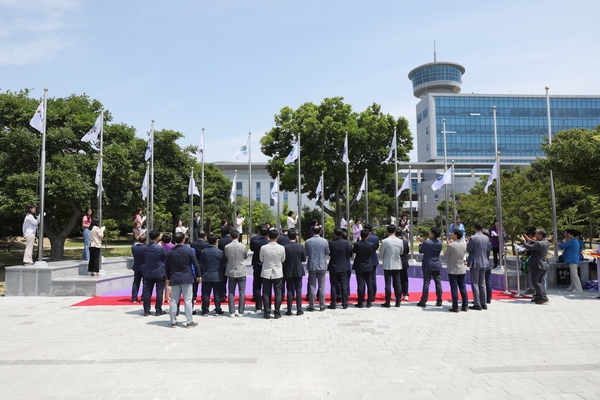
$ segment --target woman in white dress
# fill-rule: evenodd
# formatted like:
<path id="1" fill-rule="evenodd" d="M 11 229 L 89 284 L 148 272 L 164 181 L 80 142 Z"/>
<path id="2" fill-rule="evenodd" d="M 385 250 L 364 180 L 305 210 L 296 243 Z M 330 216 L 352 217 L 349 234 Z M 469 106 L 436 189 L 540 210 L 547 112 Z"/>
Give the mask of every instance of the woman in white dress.
<path id="1" fill-rule="evenodd" d="M 295 228 L 296 223 L 297 223 L 298 218 L 297 214 L 294 218 L 294 212 L 289 210 L 287 220 L 287 224 L 288 230 L 291 229 Z"/>
<path id="2" fill-rule="evenodd" d="M 33 246 L 35 241 L 37 228 L 40 221 L 40 216 L 35 217 L 36 207 L 32 205 L 28 205 L 26 208 L 26 212 L 22 228 L 23 234 L 26 241 L 26 246 L 23 259 L 23 262 L 28 265 L 34 265 L 32 257 L 33 253 Z"/>

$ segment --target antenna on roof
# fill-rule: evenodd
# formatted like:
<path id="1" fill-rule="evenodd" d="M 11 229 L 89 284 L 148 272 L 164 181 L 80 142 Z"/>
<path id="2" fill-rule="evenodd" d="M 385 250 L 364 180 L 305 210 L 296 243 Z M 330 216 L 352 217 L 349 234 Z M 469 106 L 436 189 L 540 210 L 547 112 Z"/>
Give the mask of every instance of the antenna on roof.
<path id="1" fill-rule="evenodd" d="M 436 53 L 436 44 L 434 40 L 434 62 L 437 62 Z"/>

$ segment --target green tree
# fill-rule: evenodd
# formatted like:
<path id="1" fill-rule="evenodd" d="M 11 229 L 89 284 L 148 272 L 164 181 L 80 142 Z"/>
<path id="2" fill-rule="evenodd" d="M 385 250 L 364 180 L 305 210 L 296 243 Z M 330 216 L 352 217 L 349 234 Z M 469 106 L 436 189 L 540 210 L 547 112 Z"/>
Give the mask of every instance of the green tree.
<path id="1" fill-rule="evenodd" d="M 299 134 L 301 142 L 301 170 L 302 174 L 301 191 L 308 194 L 309 199 L 316 198 L 315 190 L 323 170 L 325 178 L 323 193 L 335 203 L 335 207 L 325 209 L 327 214 L 333 216 L 338 223 L 345 214 L 345 199 L 346 165 L 342 160 L 343 146 L 346 134 L 348 134 L 349 157 L 350 207 L 354 207 L 356 194 L 360 186 L 365 169 L 369 169 L 369 181 L 371 190 L 381 189 L 390 196 L 395 195 L 396 190 L 393 186 L 394 160 L 386 161 L 395 128 L 397 132 L 397 142 L 398 160 L 408 161 L 408 153 L 412 148 L 412 136 L 408 128 L 408 121 L 401 117 L 397 119 L 391 115 L 382 113 L 379 105 L 374 103 L 361 113 L 354 112 L 349 104 L 345 104 L 342 97 L 325 98 L 318 106 L 310 102 L 302 104 L 296 111 L 289 107 L 283 107 L 275 117 L 275 126 L 261 140 L 261 149 L 264 154 L 273 158 L 268 162 L 267 169 L 273 178 L 278 171 L 282 172 L 280 190 L 292 191 L 297 189 L 297 162 L 287 165 L 283 164 Z"/>

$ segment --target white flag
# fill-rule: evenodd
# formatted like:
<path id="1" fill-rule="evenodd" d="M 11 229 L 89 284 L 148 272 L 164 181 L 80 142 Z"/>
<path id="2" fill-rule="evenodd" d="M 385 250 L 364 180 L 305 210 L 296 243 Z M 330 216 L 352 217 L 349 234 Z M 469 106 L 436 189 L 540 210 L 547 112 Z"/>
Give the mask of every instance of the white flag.
<path id="1" fill-rule="evenodd" d="M 143 182 L 141 187 L 142 199 L 145 200 L 148 194 L 149 174 L 149 168 L 147 167 Z"/>
<path id="2" fill-rule="evenodd" d="M 147 161 L 151 158 L 152 154 L 152 139 L 153 138 L 149 139 L 147 145 L 145 155 L 145 161 Z"/>
<path id="3" fill-rule="evenodd" d="M 248 149 L 250 137 L 249 135 L 246 141 L 235 154 L 234 157 L 235 160 L 238 160 L 248 155 L 249 153 Z"/>
<path id="4" fill-rule="evenodd" d="M 408 176 L 403 182 L 396 194 L 396 197 L 399 197 L 403 191 L 410 188 L 410 180 Z"/>
<path id="5" fill-rule="evenodd" d="M 102 128 L 102 114 L 100 114 L 97 119 L 92 128 L 82 137 L 81 141 L 84 142 L 94 142 L 98 140 L 98 137 L 101 132 Z"/>
<path id="6" fill-rule="evenodd" d="M 346 135 L 344 143 L 343 151 L 342 160 L 344 163 L 349 163 L 348 150 L 348 136 Z"/>
<path id="7" fill-rule="evenodd" d="M 198 153 L 201 155 L 203 155 L 204 147 L 204 135 L 201 135 L 200 144 L 198 149 Z"/>
<path id="8" fill-rule="evenodd" d="M 193 173 L 191 173 L 189 182 L 188 187 L 188 195 L 194 195 L 194 194 L 199 196 L 200 194 L 196 186 L 195 179 L 194 181 Z"/>
<path id="9" fill-rule="evenodd" d="M 317 200 L 322 196 L 323 186 L 323 178 L 321 177 L 319 181 L 318 185 L 315 191 L 317 199 Z"/>
<path id="10" fill-rule="evenodd" d="M 294 162 L 294 161 L 298 159 L 299 155 L 298 146 L 298 142 L 296 141 L 290 152 L 286 158 L 284 162 L 284 165 L 287 165 Z"/>
<path id="11" fill-rule="evenodd" d="M 44 103 L 42 102 L 37 109 L 35 113 L 30 122 L 30 125 L 41 133 L 43 133 L 43 123 L 45 116 L 44 107 Z"/>
<path id="12" fill-rule="evenodd" d="M 100 159 L 98 162 L 95 178 L 95 183 L 98 187 L 97 192 L 97 196 L 100 196 L 101 191 L 103 191 L 103 189 L 101 179 L 101 168 Z"/>
<path id="13" fill-rule="evenodd" d="M 271 199 L 273 199 L 275 203 L 278 203 L 279 191 L 279 183 L 278 176 L 275 180 L 271 189 L 270 195 Z"/>
<path id="14" fill-rule="evenodd" d="M 498 161 L 496 161 L 493 166 L 492 170 L 490 174 L 487 182 L 484 188 L 484 192 L 487 193 L 488 193 L 488 189 L 489 187 L 492 183 L 494 179 L 498 179 L 499 178 L 498 169 Z"/>
<path id="15" fill-rule="evenodd" d="M 449 168 L 446 172 L 435 181 L 431 186 L 432 190 L 435 191 L 440 189 L 443 185 L 452 183 L 452 168 Z"/>
<path id="16" fill-rule="evenodd" d="M 237 178 L 237 174 L 235 174 L 232 183 L 231 193 L 230 191 L 230 198 L 232 204 L 233 202 L 234 204 L 237 193 L 236 192 L 237 182 L 236 184 Z"/>
<path id="17" fill-rule="evenodd" d="M 396 134 L 394 133 L 389 154 L 387 159 L 385 160 L 387 161 L 391 160 L 393 156 L 394 152 L 394 151 L 397 147 L 397 143 Z"/>
<path id="18" fill-rule="evenodd" d="M 361 200 L 363 191 L 367 190 L 366 189 L 367 177 L 367 176 L 366 172 L 362 182 L 361 186 L 358 192 L 356 197 L 356 201 L 360 201 Z"/>

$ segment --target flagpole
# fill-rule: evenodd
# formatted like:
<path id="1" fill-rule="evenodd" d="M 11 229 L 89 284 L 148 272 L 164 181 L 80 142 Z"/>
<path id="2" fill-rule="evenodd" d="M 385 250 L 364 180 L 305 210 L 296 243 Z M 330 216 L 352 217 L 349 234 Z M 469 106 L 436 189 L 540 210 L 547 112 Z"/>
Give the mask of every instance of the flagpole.
<path id="1" fill-rule="evenodd" d="M 503 230 L 501 198 L 500 168 L 500 153 L 498 150 L 497 121 L 496 116 L 496 106 L 493 106 L 494 141 L 495 151 L 496 156 L 495 161 L 497 168 L 497 175 L 496 182 L 497 180 L 496 193 L 497 200 L 496 209 L 497 217 L 499 224 L 498 231 L 499 249 L 500 257 L 499 264 L 501 268 L 504 268 L 505 288 L 503 294 L 510 294 L 508 280 L 508 268 L 504 266 L 504 239 Z M 519 279 L 518 272 L 518 266 L 517 269 L 517 280 Z"/>
<path id="2" fill-rule="evenodd" d="M 321 176 L 321 191 L 320 195 L 321 199 L 321 212 L 322 210 L 321 217 L 321 228 L 322 226 L 323 237 L 325 236 L 324 229 L 325 229 L 324 224 L 324 218 L 325 220 L 324 211 L 324 194 L 323 196 L 324 188 L 324 171 L 322 171 Z"/>
<path id="3" fill-rule="evenodd" d="M 553 241 L 556 242 L 558 241 L 557 223 L 556 198 L 555 193 L 555 188 L 553 176 L 553 172 L 554 171 L 550 170 L 550 184 L 551 198 L 552 214 L 553 236 Z M 546 93 L 547 119 L 548 123 L 548 144 L 551 145 L 552 143 L 551 116 L 550 112 L 550 108 L 549 87 L 547 86 L 545 87 Z M 554 249 L 554 255 L 556 261 L 558 258 L 558 248 L 555 244 Z"/>
<path id="4" fill-rule="evenodd" d="M 233 217 L 232 221 L 235 220 L 236 213 L 237 209 L 237 174 L 238 170 L 234 170 L 234 179 L 233 181 L 235 193 L 234 191 L 234 202 Z M 249 236 L 252 234 L 250 233 L 248 236 Z"/>
<path id="5" fill-rule="evenodd" d="M 188 191 L 189 196 L 190 198 L 190 229 L 190 235 L 189 233 L 190 240 L 193 240 L 194 228 L 194 217 L 193 204 L 194 188 L 188 185 L 189 186 Z M 192 183 L 193 177 L 193 173 L 194 169 L 193 167 L 191 168 L 190 183 Z M 194 181 L 194 186 L 195 188 L 195 179 Z M 190 191 L 193 193 L 189 193 Z"/>
<path id="6" fill-rule="evenodd" d="M 101 110 L 100 138 L 99 168 L 99 176 L 98 199 L 98 216 L 100 224 L 101 228 L 103 219 L 102 214 L 102 205 L 103 183 L 103 144 L 104 122 L 104 107 L 102 107 Z M 102 248 L 100 245 L 99 254 L 100 252 L 99 261 L 99 271 L 102 271 Z"/>
<path id="7" fill-rule="evenodd" d="M 199 225 L 199 229 L 204 229 L 204 188 L 205 190 L 204 183 L 205 174 L 204 170 L 205 136 L 205 130 L 206 129 L 202 128 L 202 143 L 201 166 L 201 214 L 200 219 L 201 217 L 201 222 Z"/>
<path id="8" fill-rule="evenodd" d="M 149 188 L 147 187 L 146 188 L 146 200 L 145 198 L 146 204 L 146 209 L 148 213 L 150 199 L 148 195 Z M 147 164 L 147 168 L 145 177 L 148 177 L 149 175 L 150 163 L 148 160 L 146 163 Z M 147 245 L 150 241 L 149 236 L 149 232 L 146 232 L 146 243 Z M 147 186 L 149 184 L 149 182 L 146 182 Z"/>
<path id="9" fill-rule="evenodd" d="M 38 259 L 35 265 L 42 266 L 47 265 L 43 258 L 43 247 L 45 210 L 45 177 L 46 155 L 46 151 L 47 109 L 47 94 L 48 88 L 44 88 L 43 101 L 43 122 L 42 142 L 41 165 L 41 175 L 40 179 L 41 183 L 39 216 L 40 220 L 39 224 L 38 253 Z"/>
<path id="10" fill-rule="evenodd" d="M 456 222 L 457 216 L 456 206 L 455 189 L 455 165 L 454 167 L 455 161 L 451 159 L 452 177 L 452 191 L 453 211 L 453 224 L 457 223 Z"/>
<path id="11" fill-rule="evenodd" d="M 277 174 L 277 180 L 276 182 L 278 186 L 277 189 L 277 228 L 281 233 L 281 224 L 280 205 L 280 198 L 279 194 L 280 190 L 280 171 L 278 171 Z"/>
<path id="12" fill-rule="evenodd" d="M 445 213 L 446 231 L 446 240 L 448 240 L 450 236 L 449 229 L 449 215 L 448 192 L 448 185 L 444 184 L 445 194 L 445 209 L 446 215 Z M 444 171 L 447 171 L 448 167 L 447 156 L 446 131 L 446 120 L 447 119 L 443 118 L 443 132 L 444 154 Z"/>
<path id="13" fill-rule="evenodd" d="M 398 164 L 397 149 L 397 145 L 393 148 L 394 154 L 394 163 L 395 167 L 394 182 L 394 195 L 398 190 Z M 398 196 L 395 196 L 395 223 L 399 225 L 399 201 Z M 397 144 L 397 139 L 396 128 L 394 128 L 394 137 L 393 142 Z"/>
<path id="14" fill-rule="evenodd" d="M 251 170 L 251 132 L 249 132 L 248 137 L 248 153 L 249 157 L 248 166 L 249 189 L 248 187 L 249 195 L 249 213 L 248 218 L 249 222 L 248 225 L 249 233 L 247 236 L 248 244 L 251 235 L 252 229 L 252 202 L 251 191 L 252 187 Z"/>
<path id="15" fill-rule="evenodd" d="M 153 215 L 154 217 L 154 155 L 155 151 L 154 144 L 154 124 L 155 120 L 152 120 L 151 129 L 151 147 L 150 180 L 150 196 L 149 194 L 150 199 L 149 203 L 150 207 L 148 211 L 147 219 L 150 221 L 147 223 L 148 231 L 155 229 L 153 224 L 154 220 Z"/>
<path id="16" fill-rule="evenodd" d="M 348 226 L 350 223 L 350 218 L 349 197 L 349 152 L 348 135 L 346 131 L 346 137 L 345 141 L 346 147 L 346 197 L 346 222 Z"/>
<path id="17" fill-rule="evenodd" d="M 297 139 L 297 156 L 298 156 L 297 160 L 298 168 L 297 167 L 298 174 L 297 178 L 298 196 L 298 210 L 297 215 L 298 221 L 297 226 L 298 224 L 298 230 L 297 228 L 298 233 L 297 237 L 298 243 L 301 243 L 302 238 L 301 235 L 302 230 L 301 229 L 301 223 L 302 219 L 301 214 L 302 207 L 301 186 L 301 157 L 300 136 L 300 132 L 298 132 Z"/>
<path id="18" fill-rule="evenodd" d="M 365 223 L 369 223 L 369 208 L 368 199 L 369 199 L 368 192 L 369 194 L 368 185 L 368 169 L 365 169 L 365 213 L 366 217 L 365 219 Z"/>
<path id="19" fill-rule="evenodd" d="M 408 176 L 409 182 L 409 201 L 410 215 L 409 232 L 410 254 L 411 260 L 414 260 L 414 249 L 413 226 L 413 216 L 412 193 L 412 168 L 409 164 L 408 168 L 409 170 Z"/>

